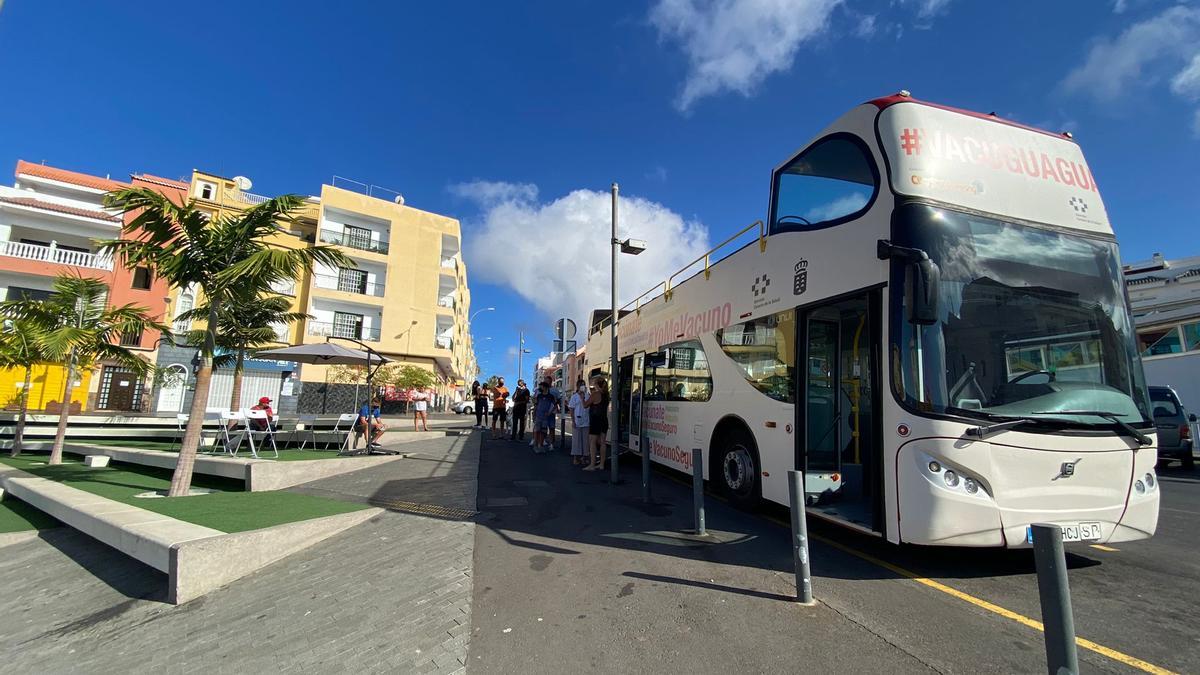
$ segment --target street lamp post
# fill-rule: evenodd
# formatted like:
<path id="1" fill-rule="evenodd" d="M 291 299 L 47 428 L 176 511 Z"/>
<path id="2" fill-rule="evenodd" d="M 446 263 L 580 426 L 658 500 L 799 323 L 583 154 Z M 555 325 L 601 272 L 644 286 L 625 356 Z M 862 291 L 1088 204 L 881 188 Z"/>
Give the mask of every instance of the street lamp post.
<path id="1" fill-rule="evenodd" d="M 620 252 L 636 256 L 645 250 L 645 242 L 633 239 L 620 240 L 617 233 L 618 217 L 618 201 L 619 185 L 614 182 L 611 187 L 611 303 L 610 368 L 611 378 L 610 395 L 612 406 L 612 419 L 610 424 L 608 441 L 611 449 L 611 465 L 610 482 L 616 484 L 619 479 L 618 459 L 619 451 L 619 398 L 616 394 L 618 387 L 618 371 L 619 363 L 617 330 L 619 322 L 618 317 L 618 257 Z"/>

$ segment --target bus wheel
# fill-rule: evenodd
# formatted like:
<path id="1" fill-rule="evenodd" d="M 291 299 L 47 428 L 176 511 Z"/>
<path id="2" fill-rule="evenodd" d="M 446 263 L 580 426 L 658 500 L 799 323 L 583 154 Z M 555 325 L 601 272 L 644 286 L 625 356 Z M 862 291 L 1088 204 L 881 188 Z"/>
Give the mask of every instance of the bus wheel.
<path id="1" fill-rule="evenodd" d="M 720 463 L 718 474 L 722 491 L 732 503 L 741 508 L 751 509 L 758 505 L 760 492 L 758 459 L 751 440 L 744 432 L 735 431 L 728 434 L 721 445 L 719 459 Z"/>

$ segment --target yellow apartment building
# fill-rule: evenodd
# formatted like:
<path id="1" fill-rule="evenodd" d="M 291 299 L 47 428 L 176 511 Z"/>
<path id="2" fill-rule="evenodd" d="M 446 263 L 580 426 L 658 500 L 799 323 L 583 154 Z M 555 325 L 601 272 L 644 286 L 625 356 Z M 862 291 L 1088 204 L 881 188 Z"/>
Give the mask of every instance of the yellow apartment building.
<path id="1" fill-rule="evenodd" d="M 319 196 L 309 197 L 293 222 L 280 223 L 282 230 L 270 243 L 291 248 L 323 244 L 336 246 L 354 262 L 354 267 L 338 269 L 320 266 L 294 284 L 279 285 L 275 291 L 294 300 L 292 310 L 309 314 L 313 318 L 277 329 L 281 344 L 317 343 L 330 338 L 351 338 L 400 363 L 416 365 L 435 374 L 439 399 L 449 401 L 477 369 L 468 325 L 470 293 L 461 252 L 461 226 L 455 219 L 331 185 L 323 185 Z M 248 361 L 242 385 L 242 402 L 269 395 L 284 412 L 293 412 L 304 384 L 325 384 L 328 367 L 261 360 Z M 194 170 L 189 193 L 199 207 L 217 218 L 259 204 L 267 198 L 249 192 L 249 181 Z M 159 390 L 158 411 L 183 410 L 187 396 L 188 363 L 195 349 L 178 346 L 161 350 L 160 365 L 180 373 Z M 214 377 L 208 408 L 215 411 L 227 407 L 232 389 L 232 373 L 218 372 Z M 200 301 L 191 289 L 172 289 L 171 314 L 177 317 Z M 177 333 L 190 328 L 177 321 Z"/>

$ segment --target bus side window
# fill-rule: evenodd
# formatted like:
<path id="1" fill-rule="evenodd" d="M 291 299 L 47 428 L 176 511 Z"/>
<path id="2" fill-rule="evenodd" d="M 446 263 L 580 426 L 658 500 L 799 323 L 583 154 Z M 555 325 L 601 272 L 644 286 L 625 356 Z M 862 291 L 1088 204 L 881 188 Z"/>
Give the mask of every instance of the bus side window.
<path id="1" fill-rule="evenodd" d="M 856 136 L 840 132 L 819 140 L 777 172 L 774 185 L 772 233 L 784 231 L 814 229 L 833 225 L 849 220 L 866 211 L 878 191 L 879 174 L 866 146 Z"/>
<path id="2" fill-rule="evenodd" d="M 712 395 L 712 377 L 704 351 L 699 341 L 690 340 L 662 347 L 662 351 L 646 356 L 644 376 L 645 400 L 674 401 L 707 401 Z"/>

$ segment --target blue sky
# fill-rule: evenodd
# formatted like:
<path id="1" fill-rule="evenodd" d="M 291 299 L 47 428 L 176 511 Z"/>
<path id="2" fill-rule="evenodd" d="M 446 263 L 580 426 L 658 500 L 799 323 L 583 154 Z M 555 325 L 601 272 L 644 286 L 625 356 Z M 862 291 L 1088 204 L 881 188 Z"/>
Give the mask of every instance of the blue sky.
<path id="1" fill-rule="evenodd" d="M 770 169 L 856 103 L 904 88 L 921 98 L 1075 132 L 1098 180 L 1126 260 L 1141 259 L 1158 250 L 1173 258 L 1196 253 L 1194 217 L 1200 202 L 1194 158 L 1200 146 L 1200 9 L 1194 4 L 1143 0 L 986 3 L 964 0 L 698 0 L 415 3 L 321 2 L 98 3 L 9 0 L 0 5 L 0 63 L 5 93 L 0 110 L 0 161 L 10 166 L 19 158 L 115 177 L 134 171 L 179 177 L 195 168 L 253 177 L 256 193 L 315 192 L 335 174 L 399 190 L 410 205 L 462 218 L 475 308 L 498 307 L 477 317 L 474 328 L 484 373 L 514 374 L 517 331 L 527 330 L 535 356 L 548 350 L 552 320 L 607 298 L 607 188 L 615 180 L 628 200 L 629 232 L 651 242 L 651 251 L 623 266 L 623 297 L 632 297 L 670 272 L 666 269 L 743 225 L 765 216 Z"/>

